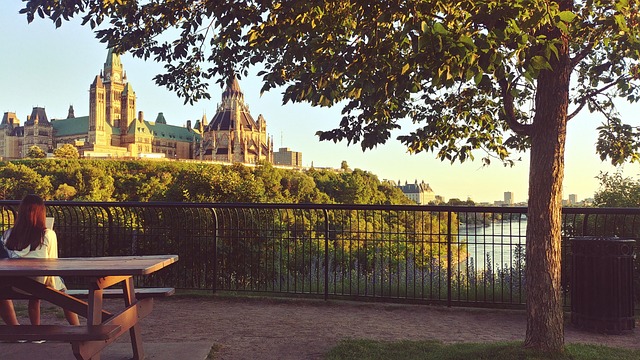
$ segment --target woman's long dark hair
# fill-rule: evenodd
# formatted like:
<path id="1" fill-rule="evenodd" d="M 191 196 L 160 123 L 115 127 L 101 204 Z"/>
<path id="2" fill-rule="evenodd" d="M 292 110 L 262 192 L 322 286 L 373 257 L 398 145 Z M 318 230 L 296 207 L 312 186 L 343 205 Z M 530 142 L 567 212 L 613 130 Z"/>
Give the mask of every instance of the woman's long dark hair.
<path id="1" fill-rule="evenodd" d="M 18 209 L 17 218 L 8 238 L 6 240 L 6 247 L 11 250 L 22 250 L 29 246 L 32 251 L 36 250 L 42 243 L 44 238 L 44 234 L 46 227 L 46 211 L 44 202 L 39 196 L 30 194 L 25 196 L 22 200 Z"/>

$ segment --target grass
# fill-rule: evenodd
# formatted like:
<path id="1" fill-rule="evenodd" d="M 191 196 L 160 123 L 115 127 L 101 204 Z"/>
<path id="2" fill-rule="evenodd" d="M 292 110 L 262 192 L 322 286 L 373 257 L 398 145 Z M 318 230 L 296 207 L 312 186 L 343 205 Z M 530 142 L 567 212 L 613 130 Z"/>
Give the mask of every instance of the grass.
<path id="1" fill-rule="evenodd" d="M 211 347 L 211 348 L 207 357 L 205 360 L 215 360 L 216 358 L 216 353 L 222 349 L 221 345 L 215 344 Z"/>
<path id="2" fill-rule="evenodd" d="M 485 343 L 468 343 L 446 344 L 436 341 L 415 341 L 383 342 L 368 340 L 344 340 L 327 354 L 325 360 L 345 360 L 349 359 L 368 360 L 472 360 L 571 360 L 604 360 L 608 359 L 623 360 L 640 359 L 640 351 L 592 345 L 573 344 L 567 345 L 563 354 L 554 354 L 542 353 L 523 348 L 521 343 L 513 342 Z"/>

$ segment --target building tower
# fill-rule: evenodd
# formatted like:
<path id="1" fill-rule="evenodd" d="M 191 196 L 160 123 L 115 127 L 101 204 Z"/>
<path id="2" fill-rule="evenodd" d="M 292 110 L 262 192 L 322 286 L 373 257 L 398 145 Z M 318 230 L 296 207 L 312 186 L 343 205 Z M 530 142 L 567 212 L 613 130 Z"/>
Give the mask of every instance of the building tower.
<path id="1" fill-rule="evenodd" d="M 120 128 L 121 133 L 125 134 L 129 126 L 136 118 L 136 101 L 135 94 L 129 84 L 125 82 L 126 78 L 119 55 L 109 48 L 106 60 L 100 73 L 94 80 L 90 87 L 90 106 L 88 144 L 94 148 L 107 147 L 112 145 L 112 128 Z"/>
<path id="2" fill-rule="evenodd" d="M 0 158 L 7 159 L 18 158 L 22 157 L 22 148 L 24 129 L 20 124 L 19 120 L 14 112 L 5 112 L 0 123 Z"/>
<path id="3" fill-rule="evenodd" d="M 236 163 L 254 164 L 261 160 L 273 162 L 273 147 L 267 136 L 266 127 L 266 120 L 260 115 L 257 121 L 253 119 L 244 100 L 244 95 L 239 85 L 238 80 L 234 77 L 228 84 L 222 95 L 222 100 L 215 115 L 209 124 L 204 127 L 203 141 L 202 145 L 203 149 L 202 153 L 205 160 L 209 160 Z"/>
<path id="4" fill-rule="evenodd" d="M 120 127 L 119 121 L 121 117 L 122 103 L 122 99 L 124 88 L 124 74 L 119 55 L 114 53 L 110 48 L 108 51 L 107 58 L 104 64 L 104 77 L 103 81 L 105 85 L 106 105 L 106 122 L 113 127 Z"/>
<path id="5" fill-rule="evenodd" d="M 106 117 L 105 112 L 105 87 L 102 81 L 102 71 L 101 74 L 96 76 L 90 87 L 90 97 L 89 95 L 90 102 L 89 107 L 90 111 L 89 118 L 89 123 L 88 144 L 96 146 L 107 146 L 105 127 L 105 121 Z"/>
<path id="6" fill-rule="evenodd" d="M 514 193 L 512 192 L 504 192 L 504 205 L 510 206 L 514 204 Z"/>
<path id="7" fill-rule="evenodd" d="M 30 116 L 27 117 L 27 120 L 24 124 L 24 135 L 22 152 L 23 156 L 27 154 L 29 148 L 34 145 L 40 147 L 45 153 L 53 150 L 53 127 L 49 121 L 44 108 L 42 107 L 34 107 Z"/>
<path id="8" fill-rule="evenodd" d="M 119 127 L 122 134 L 126 134 L 130 126 L 136 119 L 136 97 L 131 85 L 129 83 L 125 83 L 121 96 L 121 111 L 119 123 Z"/>

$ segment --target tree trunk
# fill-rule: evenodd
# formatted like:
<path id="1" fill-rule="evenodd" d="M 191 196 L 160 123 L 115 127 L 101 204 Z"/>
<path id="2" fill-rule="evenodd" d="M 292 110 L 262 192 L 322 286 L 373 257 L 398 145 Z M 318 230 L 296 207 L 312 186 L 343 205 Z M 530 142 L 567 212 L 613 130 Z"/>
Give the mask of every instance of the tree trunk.
<path id="1" fill-rule="evenodd" d="M 546 351 L 559 352 L 563 351 L 564 343 L 563 315 L 560 278 L 561 274 L 561 233 L 562 189 L 570 72 L 570 63 L 566 38 L 558 46 L 559 58 L 552 57 L 550 61 L 553 71 L 543 70 L 538 78 L 536 100 L 536 112 L 533 123 L 530 129 L 531 153 L 529 183 L 528 218 L 526 253 L 526 270 L 525 275 L 527 299 L 526 309 L 527 315 L 527 328 L 524 346 Z"/>

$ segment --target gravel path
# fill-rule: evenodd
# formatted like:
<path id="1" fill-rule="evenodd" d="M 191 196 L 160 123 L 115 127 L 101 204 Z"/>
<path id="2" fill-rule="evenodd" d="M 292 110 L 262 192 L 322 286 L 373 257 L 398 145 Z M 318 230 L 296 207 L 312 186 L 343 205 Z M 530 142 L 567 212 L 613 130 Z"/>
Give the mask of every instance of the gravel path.
<path id="1" fill-rule="evenodd" d="M 277 359 L 284 360 L 319 359 L 342 339 L 411 340 L 439 340 L 445 342 L 472 342 L 523 341 L 526 325 L 524 311 L 459 308 L 448 308 L 439 306 L 409 305 L 313 300 L 283 300 L 217 297 L 174 297 L 156 300 L 153 312 L 143 320 L 143 341 L 160 343 L 209 341 L 219 347 L 216 360 Z M 565 328 L 565 342 L 570 343 L 592 343 L 610 346 L 640 349 L 640 329 L 621 335 L 595 334 L 578 330 L 567 324 Z M 47 310 L 43 312 L 43 324 L 65 322 L 60 313 Z M 22 323 L 27 323 L 25 311 L 20 315 Z M 107 307 L 114 306 L 113 300 L 108 300 Z"/>
<path id="2" fill-rule="evenodd" d="M 435 339 L 445 342 L 472 342 L 519 341 L 524 338 L 526 323 L 524 311 L 457 308 L 417 305 L 400 305 L 335 301 L 297 300 L 234 299 L 224 298 L 174 298 L 156 302 L 154 311 L 146 320 L 144 337 L 150 341 L 188 341 L 211 340 L 220 347 L 218 359 L 230 360 L 243 359 L 318 359 L 342 339 L 411 340 Z M 593 343 L 617 347 L 640 348 L 640 330 L 621 335 L 594 334 L 577 330 L 568 325 L 565 330 L 566 342 Z"/>

